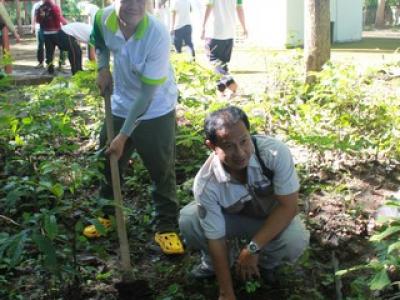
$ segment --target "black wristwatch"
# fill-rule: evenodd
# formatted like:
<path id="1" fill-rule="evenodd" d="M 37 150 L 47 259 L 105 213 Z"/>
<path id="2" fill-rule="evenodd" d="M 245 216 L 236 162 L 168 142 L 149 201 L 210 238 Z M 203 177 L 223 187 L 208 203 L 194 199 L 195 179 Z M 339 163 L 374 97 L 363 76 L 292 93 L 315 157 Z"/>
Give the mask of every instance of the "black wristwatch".
<path id="1" fill-rule="evenodd" d="M 251 242 L 247 245 L 247 249 L 251 255 L 254 255 L 259 254 L 261 249 L 260 248 L 258 244 L 253 241 L 249 241 Z"/>

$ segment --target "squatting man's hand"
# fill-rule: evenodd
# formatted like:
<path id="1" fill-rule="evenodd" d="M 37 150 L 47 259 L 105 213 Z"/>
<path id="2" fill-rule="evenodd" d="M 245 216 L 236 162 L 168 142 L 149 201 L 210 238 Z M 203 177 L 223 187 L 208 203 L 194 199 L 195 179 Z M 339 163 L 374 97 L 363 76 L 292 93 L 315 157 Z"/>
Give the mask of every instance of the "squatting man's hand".
<path id="1" fill-rule="evenodd" d="M 243 281 L 249 280 L 260 277 L 260 274 L 258 266 L 259 255 L 258 254 L 254 255 L 250 254 L 249 250 L 245 248 L 241 250 L 241 251 L 236 264 L 236 271 Z"/>
<path id="2" fill-rule="evenodd" d="M 105 153 L 108 155 L 114 154 L 118 160 L 121 158 L 124 148 L 126 141 L 128 138 L 129 137 L 121 133 L 119 133 L 112 141 L 110 145 L 107 149 Z"/>

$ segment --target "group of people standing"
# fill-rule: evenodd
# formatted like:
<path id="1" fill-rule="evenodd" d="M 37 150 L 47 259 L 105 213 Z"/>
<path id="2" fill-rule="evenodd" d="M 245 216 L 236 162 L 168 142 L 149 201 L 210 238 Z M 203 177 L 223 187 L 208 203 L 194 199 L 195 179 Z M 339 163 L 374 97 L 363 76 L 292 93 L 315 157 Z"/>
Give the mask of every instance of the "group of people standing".
<path id="1" fill-rule="evenodd" d="M 67 52 L 72 74 L 82 70 L 82 51 L 79 42 L 89 43 L 92 26 L 88 24 L 78 22 L 70 23 L 64 18 L 60 7 L 51 0 L 44 0 L 35 3 L 32 8 L 32 32 L 36 34 L 37 42 L 37 52 L 38 68 L 43 67 L 44 57 L 44 48 L 45 50 L 46 64 L 47 70 L 49 74 L 54 74 L 54 58 L 55 48 L 58 47 L 60 51 L 59 68 L 64 60 L 64 52 Z M 96 14 L 94 10 L 93 15 Z"/>
<path id="2" fill-rule="evenodd" d="M 209 114 L 204 123 L 205 144 L 212 152 L 197 174 L 193 185 L 194 201 L 180 209 L 176 196 L 175 162 L 176 125 L 175 110 L 178 92 L 170 60 L 170 32 L 155 16 L 146 13 L 146 0 L 115 0 L 114 4 L 98 11 L 95 17 L 91 39 L 96 51 L 98 69 L 97 84 L 102 95 L 110 94 L 115 135 L 110 144 L 106 143 L 106 123 L 104 122 L 100 136 L 100 147 L 105 147 L 105 180 L 101 183 L 99 196 L 112 202 L 113 194 L 108 156 L 113 153 L 118 159 L 121 175 L 126 170 L 133 151 L 137 151 L 149 173 L 152 183 L 151 197 L 155 208 L 154 240 L 165 255 L 185 253 L 184 245 L 202 252 L 202 262 L 191 270 L 191 276 L 198 278 L 216 277 L 219 284 L 219 299 L 236 300 L 233 288 L 231 267 L 236 264 L 236 271 L 244 279 L 262 276 L 270 281 L 275 268 L 285 262 L 294 262 L 305 250 L 309 241 L 309 234 L 297 213 L 299 182 L 290 151 L 285 144 L 271 137 L 250 135 L 250 125 L 246 114 L 238 107 L 229 106 Z M 213 0 L 208 3 L 203 25 L 205 27 L 209 17 L 214 11 L 214 35 L 210 36 L 210 59 L 221 61 L 221 67 L 226 73 L 233 43 L 231 33 L 224 27 L 234 24 L 232 17 L 236 8 L 245 33 L 244 16 L 240 0 Z M 191 30 L 179 17 L 180 10 L 187 12 L 188 6 L 181 0 L 175 0 L 179 2 L 171 7 L 178 18 L 172 23 L 177 45 Z M 235 260 L 230 241 L 236 238 L 248 240 Z M 100 236 L 93 224 L 84 229 L 84 235 L 91 238 Z M 108 229 L 111 225 L 106 211 L 98 220 Z M 109 65 L 111 53 L 114 59 L 112 72 Z"/>
<path id="3" fill-rule="evenodd" d="M 212 0 L 208 0 L 203 18 L 201 30 L 201 39 L 205 40 L 207 53 L 209 60 L 214 66 L 216 72 L 223 75 L 229 74 L 228 65 L 231 58 L 236 28 L 235 11 L 243 30 L 243 36 L 247 37 L 247 31 L 244 12 L 242 4 L 242 0 L 230 0 L 224 1 Z M 192 24 L 190 16 L 193 6 L 190 0 L 173 0 L 171 6 L 171 30 L 176 51 L 180 54 L 183 44 L 189 47 L 193 58 L 195 57 L 195 53 L 192 40 Z"/>

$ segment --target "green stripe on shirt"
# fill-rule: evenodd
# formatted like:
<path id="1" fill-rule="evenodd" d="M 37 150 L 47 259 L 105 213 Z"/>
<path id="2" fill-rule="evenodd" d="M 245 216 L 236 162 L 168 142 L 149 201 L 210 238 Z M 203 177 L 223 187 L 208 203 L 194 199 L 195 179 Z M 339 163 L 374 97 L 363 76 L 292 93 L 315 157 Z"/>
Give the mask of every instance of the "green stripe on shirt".
<path id="1" fill-rule="evenodd" d="M 149 85 L 160 85 L 164 83 L 166 81 L 167 77 L 164 77 L 160 79 L 154 79 L 148 78 L 144 76 L 140 76 L 140 80 L 144 83 L 148 84 Z"/>
<path id="2" fill-rule="evenodd" d="M 92 31 L 90 36 L 90 40 L 89 44 L 93 46 L 97 49 L 105 49 L 106 47 L 103 35 L 103 31 L 102 20 L 104 12 L 104 9 L 99 9 L 101 10 L 98 10 L 95 16 L 95 18 Z"/>

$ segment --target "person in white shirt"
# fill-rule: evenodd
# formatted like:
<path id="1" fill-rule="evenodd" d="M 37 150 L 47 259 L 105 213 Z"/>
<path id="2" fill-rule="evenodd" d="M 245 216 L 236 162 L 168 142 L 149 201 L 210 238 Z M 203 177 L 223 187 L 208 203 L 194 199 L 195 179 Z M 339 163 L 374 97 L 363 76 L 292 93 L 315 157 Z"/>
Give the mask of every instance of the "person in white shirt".
<path id="1" fill-rule="evenodd" d="M 215 65 L 215 72 L 225 75 L 229 73 L 228 64 L 230 62 L 233 46 L 233 41 L 235 34 L 235 10 L 236 10 L 240 23 L 243 29 L 243 35 L 247 37 L 247 31 L 245 23 L 245 18 L 242 0 L 209 0 L 205 12 L 201 37 L 202 39 L 206 39 L 206 43 L 208 50 L 208 54 L 210 62 Z M 207 25 L 210 15 L 213 19 Z"/>
<path id="2" fill-rule="evenodd" d="M 43 33 L 40 29 L 40 25 L 36 20 L 36 11 L 43 3 L 42 1 L 38 1 L 32 5 L 31 16 L 31 30 L 32 34 L 35 34 L 36 38 L 37 45 L 37 49 L 36 53 L 38 64 L 35 68 L 41 68 L 43 67 L 44 57 L 44 37 Z"/>
<path id="3" fill-rule="evenodd" d="M 182 254 L 184 249 L 177 231 L 177 221 L 178 205 L 176 195 L 175 152 L 176 121 L 175 112 L 178 91 L 170 61 L 170 40 L 168 28 L 154 17 L 146 12 L 146 0 L 116 0 L 115 4 L 98 11 L 96 15 L 91 40 L 96 50 L 98 71 L 97 81 L 101 94 L 112 93 L 111 104 L 115 135 L 106 152 L 108 154 L 114 153 L 118 159 L 121 175 L 127 169 L 132 153 L 136 150 L 148 170 L 153 184 L 152 197 L 156 212 L 155 233 L 154 239 L 165 254 Z M 102 183 L 100 193 L 101 197 L 112 200 L 113 194 L 109 162 L 107 158 L 104 173 L 106 181 Z M 98 236 L 96 228 L 92 225 L 84 228 L 84 235 L 90 237 Z M 106 146 L 106 128 L 104 123 L 100 136 L 100 147 Z M 110 54 L 113 54 L 113 69 L 111 74 L 110 65 Z"/>
<path id="4" fill-rule="evenodd" d="M 174 45 L 177 52 L 181 54 L 183 43 L 190 48 L 191 54 L 193 59 L 195 59 L 195 52 L 192 40 L 192 30 L 190 14 L 191 10 L 190 0 L 173 0 L 171 8 L 171 32 L 174 37 Z"/>
<path id="5" fill-rule="evenodd" d="M 85 17 L 86 19 L 86 23 L 90 25 L 93 25 L 95 15 L 99 9 L 99 8 L 97 5 L 93 4 L 88 1 L 82 1 L 77 3 L 77 6 L 80 11 L 81 15 Z"/>

